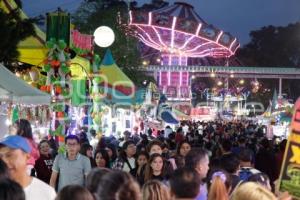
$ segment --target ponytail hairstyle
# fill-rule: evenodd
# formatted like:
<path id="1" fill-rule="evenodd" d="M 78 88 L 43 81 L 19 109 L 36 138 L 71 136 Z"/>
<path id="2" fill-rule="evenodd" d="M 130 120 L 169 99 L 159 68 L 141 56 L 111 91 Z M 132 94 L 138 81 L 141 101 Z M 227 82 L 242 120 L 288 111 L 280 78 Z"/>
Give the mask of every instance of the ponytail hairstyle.
<path id="1" fill-rule="evenodd" d="M 212 173 L 210 179 L 209 187 L 208 200 L 229 200 L 229 193 L 231 189 L 231 181 L 230 177 L 226 172 L 222 170 L 219 170 Z"/>

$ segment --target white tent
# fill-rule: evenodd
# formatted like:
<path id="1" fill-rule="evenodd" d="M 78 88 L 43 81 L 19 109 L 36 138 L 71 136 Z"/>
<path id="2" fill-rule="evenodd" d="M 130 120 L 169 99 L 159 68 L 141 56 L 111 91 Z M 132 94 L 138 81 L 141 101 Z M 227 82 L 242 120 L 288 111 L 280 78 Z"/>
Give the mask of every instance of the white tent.
<path id="1" fill-rule="evenodd" d="M 24 104 L 45 105 L 49 105 L 51 99 L 50 95 L 41 91 L 36 88 L 33 87 L 22 80 L 20 79 L 11 72 L 1 64 L 0 65 L 0 101 L 7 100 L 5 101 L 10 101 L 17 104 Z"/>

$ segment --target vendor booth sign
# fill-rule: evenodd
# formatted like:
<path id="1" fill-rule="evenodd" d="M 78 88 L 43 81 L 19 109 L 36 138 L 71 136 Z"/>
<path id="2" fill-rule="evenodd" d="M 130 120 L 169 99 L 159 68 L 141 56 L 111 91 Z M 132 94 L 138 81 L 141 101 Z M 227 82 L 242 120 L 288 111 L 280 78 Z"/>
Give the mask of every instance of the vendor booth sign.
<path id="1" fill-rule="evenodd" d="M 300 99 L 298 99 L 295 105 L 295 111 L 292 119 L 291 128 L 290 127 L 291 132 L 288 138 L 288 140 L 286 148 L 283 162 L 280 175 L 280 179 L 279 190 L 283 192 L 288 191 L 294 198 L 299 199 L 300 199 Z"/>

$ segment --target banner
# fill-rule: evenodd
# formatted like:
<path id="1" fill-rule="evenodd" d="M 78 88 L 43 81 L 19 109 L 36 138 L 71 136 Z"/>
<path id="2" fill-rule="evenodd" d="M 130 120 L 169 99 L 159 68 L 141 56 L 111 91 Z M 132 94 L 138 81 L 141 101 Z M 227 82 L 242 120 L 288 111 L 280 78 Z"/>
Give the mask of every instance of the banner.
<path id="1" fill-rule="evenodd" d="M 71 36 L 72 42 L 74 46 L 80 48 L 84 50 L 88 50 L 91 51 L 93 47 L 93 36 L 91 35 L 83 34 L 81 33 L 77 30 L 72 30 L 71 32 Z"/>
<path id="2" fill-rule="evenodd" d="M 50 13 L 47 13 L 47 22 L 46 37 L 46 41 L 48 41 L 52 38 L 56 39 L 57 41 L 62 40 L 69 46 L 70 38 L 70 14 L 68 13 L 66 13 L 60 10 L 58 10 L 58 11 Z"/>
<path id="3" fill-rule="evenodd" d="M 284 156 L 283 162 L 281 170 L 279 182 L 279 191 L 288 191 L 290 195 L 297 199 L 300 199 L 300 98 L 299 98 L 296 103 L 294 108 L 295 110 L 292 120 L 290 130 L 290 135 L 289 135 Z"/>

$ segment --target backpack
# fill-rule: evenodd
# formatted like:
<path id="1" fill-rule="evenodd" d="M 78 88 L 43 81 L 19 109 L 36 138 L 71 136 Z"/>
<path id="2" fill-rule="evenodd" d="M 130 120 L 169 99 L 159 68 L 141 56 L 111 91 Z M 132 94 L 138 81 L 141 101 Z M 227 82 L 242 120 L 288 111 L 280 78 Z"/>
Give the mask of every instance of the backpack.
<path id="1" fill-rule="evenodd" d="M 248 179 L 254 174 L 251 172 L 251 168 L 241 168 L 241 170 L 239 172 L 239 176 L 240 180 L 245 182 L 249 180 Z"/>

